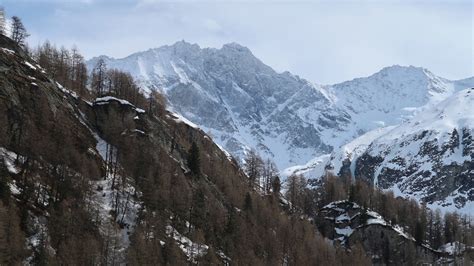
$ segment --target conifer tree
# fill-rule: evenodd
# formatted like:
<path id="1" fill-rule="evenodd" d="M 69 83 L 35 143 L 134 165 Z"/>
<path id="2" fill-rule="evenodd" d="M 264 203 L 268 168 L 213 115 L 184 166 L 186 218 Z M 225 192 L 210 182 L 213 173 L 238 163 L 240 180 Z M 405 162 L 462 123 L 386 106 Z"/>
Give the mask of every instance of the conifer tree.
<path id="1" fill-rule="evenodd" d="M 10 194 L 11 194 L 7 176 L 5 172 L 7 171 L 3 171 L 3 168 L 1 164 L 0 167 L 0 176 L 2 176 L 2 178 L 0 178 L 0 200 L 4 200 L 2 201 L 7 205 L 10 198 Z"/>
<path id="2" fill-rule="evenodd" d="M 202 228 L 205 226 L 206 220 L 206 205 L 204 191 L 201 189 L 199 189 L 194 193 L 193 198 L 193 205 L 191 211 L 191 215 L 190 222 L 198 228 Z"/>
<path id="3" fill-rule="evenodd" d="M 200 162 L 199 149 L 196 143 L 194 142 L 193 142 L 190 149 L 189 148 L 188 156 L 187 160 L 188 166 L 192 173 L 197 176 L 200 174 Z"/>
<path id="4" fill-rule="evenodd" d="M 272 183 L 272 190 L 274 195 L 278 196 L 280 192 L 281 188 L 281 183 L 280 179 L 278 175 L 277 175 L 273 178 Z"/>
<path id="5" fill-rule="evenodd" d="M 249 211 L 251 211 L 253 207 L 251 206 L 253 205 L 252 202 L 252 198 L 249 192 L 247 192 L 245 199 L 244 206 L 244 210 Z"/>
<path id="6" fill-rule="evenodd" d="M 417 221 L 415 227 L 415 234 L 414 236 L 417 243 L 418 244 L 422 244 L 424 239 L 424 229 L 421 221 Z"/>

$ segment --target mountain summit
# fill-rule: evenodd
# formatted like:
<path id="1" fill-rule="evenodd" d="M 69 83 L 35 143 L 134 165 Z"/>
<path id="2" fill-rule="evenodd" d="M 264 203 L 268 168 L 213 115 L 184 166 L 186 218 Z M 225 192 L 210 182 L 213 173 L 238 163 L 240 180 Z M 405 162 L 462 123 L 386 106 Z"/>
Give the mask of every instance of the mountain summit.
<path id="1" fill-rule="evenodd" d="M 394 127 L 389 127 L 368 133 L 358 138 L 334 152 L 331 157 L 325 169 L 331 169 L 334 173 L 364 179 L 383 189 L 390 189 L 400 196 L 413 197 L 430 205 L 452 211 L 456 210 L 472 214 L 474 197 L 473 183 L 474 177 L 474 144 L 473 140 L 474 130 L 474 116 L 471 111 L 474 104 L 474 88 L 459 91 L 438 104 L 428 108 L 411 119 Z"/>

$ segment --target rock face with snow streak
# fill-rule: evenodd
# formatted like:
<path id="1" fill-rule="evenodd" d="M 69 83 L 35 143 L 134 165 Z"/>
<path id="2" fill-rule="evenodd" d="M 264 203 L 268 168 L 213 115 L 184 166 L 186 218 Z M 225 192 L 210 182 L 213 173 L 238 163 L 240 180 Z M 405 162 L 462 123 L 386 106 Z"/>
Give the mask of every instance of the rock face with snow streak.
<path id="1" fill-rule="evenodd" d="M 385 219 L 379 213 L 364 208 L 353 202 L 347 201 L 336 201 L 324 206 L 317 214 L 315 221 L 324 236 L 346 247 L 353 248 L 359 243 L 371 258 L 374 265 L 380 265 L 393 264 L 397 262 L 401 264 L 407 264 L 410 256 L 416 256 L 416 260 L 421 264 L 423 263 L 430 264 L 434 263 L 446 255 L 441 252 L 436 251 L 426 245 L 421 245 L 417 244 L 414 238 L 399 225 L 393 224 Z"/>
<path id="2" fill-rule="evenodd" d="M 395 127 L 391 127 L 366 134 L 346 145 L 331 156 L 327 168 L 339 174 L 349 174 L 354 177 L 367 180 L 383 189 L 392 189 L 399 195 L 414 197 L 435 207 L 440 207 L 450 210 L 458 210 L 472 214 L 474 197 L 474 89 L 466 89 L 458 92 L 447 99 L 419 113 L 411 119 Z"/>

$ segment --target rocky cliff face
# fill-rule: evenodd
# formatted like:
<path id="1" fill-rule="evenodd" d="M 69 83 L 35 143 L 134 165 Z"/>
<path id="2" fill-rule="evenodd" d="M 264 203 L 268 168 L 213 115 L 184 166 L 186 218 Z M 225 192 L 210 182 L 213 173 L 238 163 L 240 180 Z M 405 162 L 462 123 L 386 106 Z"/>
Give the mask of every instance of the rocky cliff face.
<path id="1" fill-rule="evenodd" d="M 0 146 L 21 154 L 29 153 L 30 157 L 52 162 L 65 161 L 77 171 L 81 170 L 79 161 L 97 166 L 101 163 L 88 152 L 90 147 L 95 147 L 95 139 L 79 120 L 77 116 L 79 112 L 77 108 L 65 99 L 77 97 L 75 95 L 65 90 L 47 76 L 43 69 L 31 59 L 9 39 L 1 36 L 0 61 L 0 77 L 0 114 Z M 77 158 L 73 158 L 63 147 L 70 145 L 77 148 Z M 66 126 L 69 130 L 62 130 Z"/>

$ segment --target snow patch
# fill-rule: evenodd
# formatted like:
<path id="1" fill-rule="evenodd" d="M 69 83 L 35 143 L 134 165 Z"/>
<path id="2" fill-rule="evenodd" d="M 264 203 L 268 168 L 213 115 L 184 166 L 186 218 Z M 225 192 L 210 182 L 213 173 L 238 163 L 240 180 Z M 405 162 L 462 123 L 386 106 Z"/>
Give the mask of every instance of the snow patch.
<path id="1" fill-rule="evenodd" d="M 106 96 L 104 97 L 100 97 L 95 99 L 94 104 L 100 105 L 104 104 L 108 104 L 111 101 L 116 101 L 120 103 L 120 104 L 133 106 L 133 104 L 132 104 L 126 100 L 121 99 L 111 96 Z"/>
<path id="2" fill-rule="evenodd" d="M 27 61 L 22 62 L 27 66 L 33 70 L 37 70 L 37 67 L 36 67 L 32 64 Z"/>
<path id="3" fill-rule="evenodd" d="M 349 226 L 348 226 L 344 228 L 337 228 L 336 226 L 335 230 L 338 235 L 341 235 L 346 237 L 350 237 L 350 236 L 353 232 L 354 230 Z"/>
<path id="4" fill-rule="evenodd" d="M 179 123 L 183 123 L 189 125 L 191 127 L 198 129 L 199 127 L 195 124 L 187 119 L 181 115 L 177 113 L 171 113 L 172 116 L 174 116 L 174 120 Z"/>
<path id="5" fill-rule="evenodd" d="M 6 53 L 14 55 L 12 54 L 14 54 L 16 53 L 12 50 L 7 48 L 3 48 L 2 46 L 1 50 Z"/>
<path id="6" fill-rule="evenodd" d="M 78 95 L 73 91 L 67 89 L 63 87 L 60 83 L 56 82 L 57 87 L 64 93 L 70 95 L 76 99 L 78 98 Z"/>
<path id="7" fill-rule="evenodd" d="M 173 238 L 177 243 L 180 248 L 185 254 L 187 256 L 188 260 L 194 263 L 197 263 L 196 259 L 205 255 L 206 255 L 209 248 L 207 245 L 193 242 L 188 238 L 180 234 L 176 229 L 169 225 L 167 226 L 166 227 L 166 233 L 168 236 Z"/>
<path id="8" fill-rule="evenodd" d="M 3 157 L 4 162 L 9 172 L 13 174 L 17 174 L 21 171 L 15 166 L 14 162 L 18 156 L 17 154 L 8 150 L 4 148 L 0 147 L 0 156 Z"/>
<path id="9" fill-rule="evenodd" d="M 466 249 L 466 245 L 462 243 L 458 242 L 453 242 L 442 245 L 438 250 L 438 251 L 442 252 L 447 253 L 450 255 L 458 255 L 463 253 Z"/>

